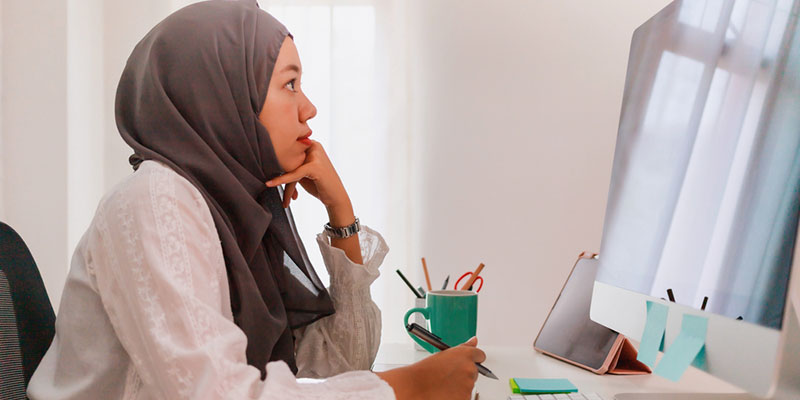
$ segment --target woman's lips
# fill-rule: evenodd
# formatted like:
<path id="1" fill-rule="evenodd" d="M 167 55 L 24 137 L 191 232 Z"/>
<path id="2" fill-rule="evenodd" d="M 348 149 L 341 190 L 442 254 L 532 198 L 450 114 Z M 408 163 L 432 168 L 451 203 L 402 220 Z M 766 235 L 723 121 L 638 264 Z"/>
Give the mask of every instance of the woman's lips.
<path id="1" fill-rule="evenodd" d="M 297 139 L 297 141 L 307 146 L 311 146 L 312 143 L 310 139 L 308 138 L 311 136 L 311 132 L 309 132 L 309 133 L 302 137 Z"/>

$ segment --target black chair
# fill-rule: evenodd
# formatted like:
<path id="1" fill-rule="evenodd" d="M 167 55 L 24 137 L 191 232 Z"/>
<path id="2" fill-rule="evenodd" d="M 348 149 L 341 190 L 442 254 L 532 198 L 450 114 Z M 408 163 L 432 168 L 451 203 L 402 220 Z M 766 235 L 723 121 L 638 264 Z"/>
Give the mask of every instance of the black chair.
<path id="1" fill-rule="evenodd" d="M 26 399 L 26 389 L 32 375 L 48 348 L 55 334 L 55 316 L 38 269 L 29 250 L 19 235 L 9 226 L 0 221 L 0 399 L 7 400 Z"/>

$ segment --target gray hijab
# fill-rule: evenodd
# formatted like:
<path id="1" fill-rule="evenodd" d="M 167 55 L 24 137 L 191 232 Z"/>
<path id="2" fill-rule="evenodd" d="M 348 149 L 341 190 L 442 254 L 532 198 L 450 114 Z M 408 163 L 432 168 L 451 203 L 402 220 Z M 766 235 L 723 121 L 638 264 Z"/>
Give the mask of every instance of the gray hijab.
<path id="1" fill-rule="evenodd" d="M 159 160 L 191 182 L 201 192 L 209 207 L 221 242 L 228 277 L 234 321 L 247 335 L 246 360 L 266 377 L 265 366 L 268 361 L 285 360 L 296 374 L 292 329 L 307 325 L 335 312 L 330 297 L 311 265 L 296 230 L 290 209 L 283 209 L 279 189 L 266 187 L 265 182 L 282 174 L 268 132 L 257 118 L 266 98 L 269 81 L 282 43 L 289 33 L 281 23 L 259 8 L 254 0 L 231 1 L 213 0 L 190 5 L 172 14 L 153 28 L 135 47 L 122 74 L 116 94 L 116 122 L 122 137 L 135 153 L 130 160 L 135 169 L 142 160 Z"/>

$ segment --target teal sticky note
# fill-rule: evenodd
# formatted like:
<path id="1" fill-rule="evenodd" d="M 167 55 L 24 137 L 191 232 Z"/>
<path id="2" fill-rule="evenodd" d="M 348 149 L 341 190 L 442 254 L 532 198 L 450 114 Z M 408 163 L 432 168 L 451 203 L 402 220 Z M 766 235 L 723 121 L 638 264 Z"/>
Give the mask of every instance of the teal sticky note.
<path id="1" fill-rule="evenodd" d="M 651 301 L 647 301 L 647 316 L 643 333 L 638 351 L 637 360 L 652 368 L 655 363 L 659 349 L 663 347 L 664 334 L 666 326 L 668 313 L 668 306 Z"/>
<path id="2" fill-rule="evenodd" d="M 708 372 L 708 365 L 706 355 L 705 346 L 703 346 L 693 361 L 691 365 L 701 370 Z"/>
<path id="3" fill-rule="evenodd" d="M 693 315 L 685 314 L 682 321 L 681 330 L 678 336 L 674 342 L 664 354 L 658 365 L 653 372 L 672 381 L 678 381 L 687 368 L 697 359 L 699 354 L 704 348 L 708 323 L 707 318 Z"/>
<path id="4" fill-rule="evenodd" d="M 579 390 L 567 379 L 539 379 L 517 378 L 512 378 L 518 387 L 521 394 L 537 394 L 560 393 L 573 393 Z"/>

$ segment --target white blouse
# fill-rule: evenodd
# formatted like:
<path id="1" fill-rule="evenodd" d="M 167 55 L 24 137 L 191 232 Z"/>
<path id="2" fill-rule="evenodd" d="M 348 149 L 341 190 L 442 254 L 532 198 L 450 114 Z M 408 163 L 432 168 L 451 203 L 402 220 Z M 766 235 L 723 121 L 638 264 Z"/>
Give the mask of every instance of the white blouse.
<path id="1" fill-rule="evenodd" d="M 34 399 L 395 399 L 392 387 L 368 370 L 375 359 L 380 339 L 380 311 L 371 299 L 370 285 L 379 275 L 378 268 L 389 249 L 380 234 L 364 226 L 359 236 L 365 265 L 354 264 L 342 250 L 331 246 L 325 232 L 316 237 L 330 276 L 330 292 L 337 313 L 296 331 L 296 357 L 299 377 L 328 378 L 320 381 L 295 378 L 285 361 L 268 362 L 266 380 L 261 381 L 259 370 L 245 363 L 246 336 L 232 320 L 228 283 L 220 241 L 208 206 L 198 190 L 190 182 L 159 162 L 147 161 L 102 199 L 92 222 L 75 251 L 56 320 L 56 336 L 29 384 L 28 396 Z"/>

